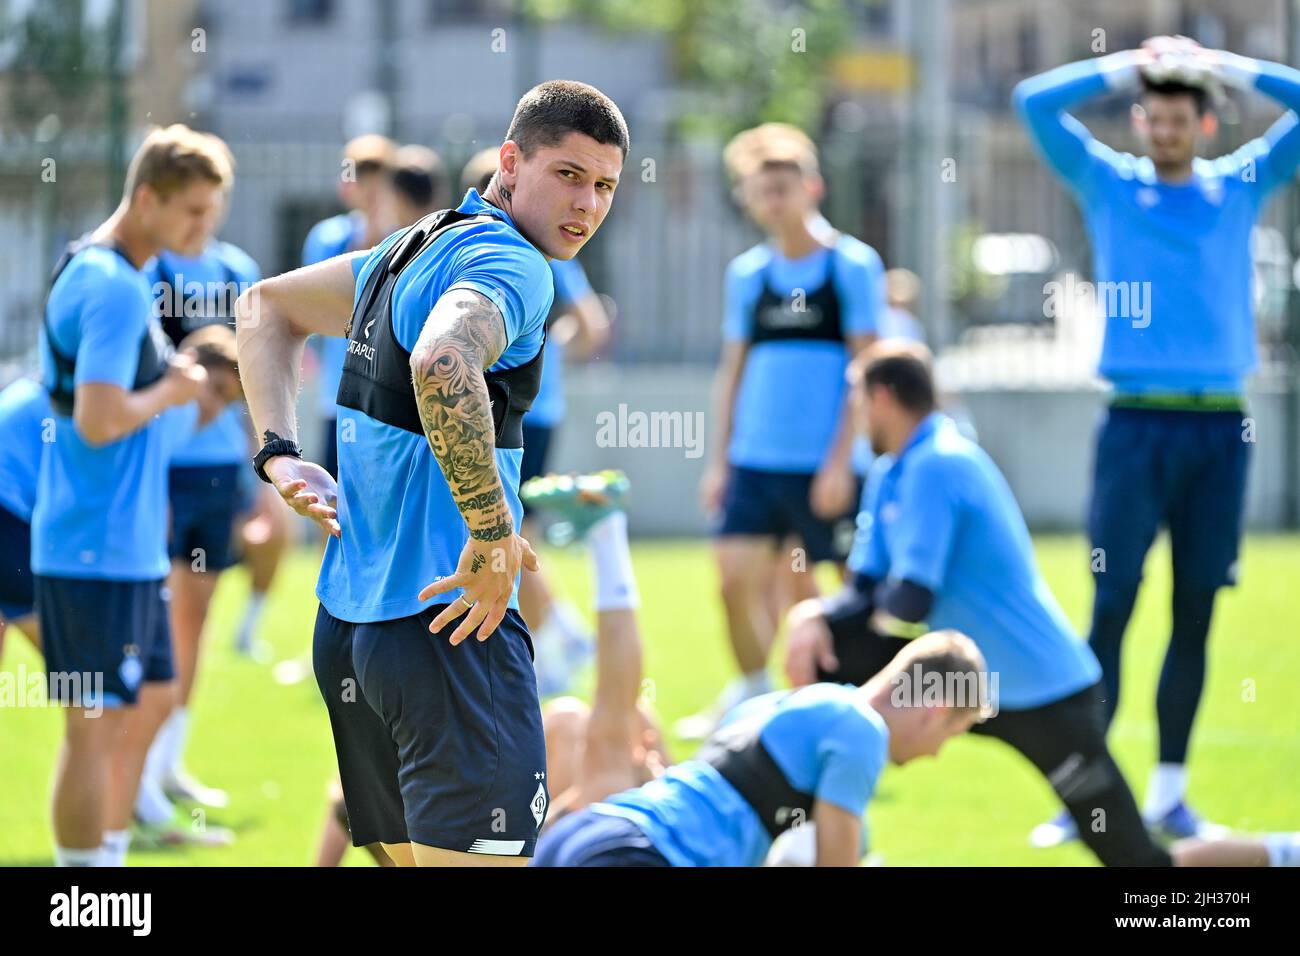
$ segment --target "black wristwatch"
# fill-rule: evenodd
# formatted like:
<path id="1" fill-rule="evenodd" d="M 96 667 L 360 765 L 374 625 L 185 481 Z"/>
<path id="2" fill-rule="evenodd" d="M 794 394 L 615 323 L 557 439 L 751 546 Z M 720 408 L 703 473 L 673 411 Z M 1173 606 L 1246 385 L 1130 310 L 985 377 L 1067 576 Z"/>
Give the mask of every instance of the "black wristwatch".
<path id="1" fill-rule="evenodd" d="M 281 438 L 268 431 L 266 435 L 267 440 L 255 457 L 252 462 L 254 471 L 261 480 L 268 483 L 272 483 L 270 478 L 265 474 L 264 465 L 273 457 L 287 455 L 301 459 L 302 455 L 300 446 L 293 440 Z"/>

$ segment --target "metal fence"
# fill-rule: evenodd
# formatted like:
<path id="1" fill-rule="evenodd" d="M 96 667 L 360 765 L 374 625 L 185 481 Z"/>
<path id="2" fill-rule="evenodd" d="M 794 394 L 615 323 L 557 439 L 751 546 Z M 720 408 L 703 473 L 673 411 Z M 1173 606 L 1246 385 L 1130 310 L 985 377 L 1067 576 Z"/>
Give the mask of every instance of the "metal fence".
<path id="1" fill-rule="evenodd" d="M 1099 345 L 1100 324 L 1087 315 L 1071 323 L 1053 322 L 1044 312 L 1045 284 L 1066 275 L 1090 278 L 1090 253 L 1077 209 L 1030 148 L 1023 132 L 1004 114 L 965 120 L 951 135 L 956 176 L 945 194 L 949 234 L 942 239 L 917 233 L 914 198 L 934 173 L 911 162 L 913 135 L 906 122 L 886 118 L 826 140 L 821 151 L 829 188 L 825 211 L 834 224 L 876 246 L 888 266 L 913 266 L 920 243 L 943 242 L 949 288 L 923 291 L 946 299 L 952 320 L 945 329 L 931 329 L 932 345 L 966 354 L 979 353 L 990 381 L 1059 383 L 1088 377 L 1089 352 Z M 610 358 L 623 362 L 710 364 L 719 352 L 724 270 L 729 260 L 761 237 L 734 205 L 716 144 L 637 143 L 628 159 L 613 212 L 580 257 L 596 289 L 610 298 L 620 314 Z M 104 153 L 92 143 L 58 150 L 33 144 L 4 151 L 0 173 L 0 361 L 25 355 L 34 344 L 48 271 L 62 245 L 108 213 Z M 298 266 L 303 239 L 313 223 L 338 210 L 336 187 L 340 166 L 337 144 L 322 142 L 250 142 L 231 136 L 239 170 L 223 237 L 245 248 L 270 275 Z M 1257 232 L 1258 324 L 1267 362 L 1289 360 L 1288 296 L 1293 286 L 1285 223 L 1298 191 L 1290 185 L 1270 204 Z M 1038 240 L 1050 257 L 1038 271 L 990 271 L 980 262 L 995 245 Z M 478 144 L 437 144 L 453 170 Z M 1127 132 L 1113 123 L 1098 134 L 1122 143 Z M 41 174 L 53 157 L 57 176 L 49 182 Z M 1057 350 L 1061 362 L 1043 356 Z"/>

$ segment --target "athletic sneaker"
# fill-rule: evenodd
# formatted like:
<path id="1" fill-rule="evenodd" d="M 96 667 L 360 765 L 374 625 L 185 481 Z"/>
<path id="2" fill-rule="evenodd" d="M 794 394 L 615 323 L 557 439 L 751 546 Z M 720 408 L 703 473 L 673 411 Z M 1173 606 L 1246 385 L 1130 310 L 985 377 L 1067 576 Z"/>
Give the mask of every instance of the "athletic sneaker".
<path id="1" fill-rule="evenodd" d="M 225 791 L 203 785 L 189 773 L 183 770 L 174 770 L 164 775 L 161 784 L 166 796 L 175 801 L 181 801 L 216 809 L 228 807 L 229 799 Z"/>
<path id="2" fill-rule="evenodd" d="M 1181 800 L 1162 817 L 1145 819 L 1148 829 L 1158 838 L 1171 841 L 1193 837 L 1209 840 L 1220 839 L 1228 835 L 1230 829 L 1221 825 L 1207 822 L 1189 808 L 1185 802 Z"/>
<path id="3" fill-rule="evenodd" d="M 605 470 L 581 475 L 544 475 L 531 479 L 522 485 L 519 492 L 521 500 L 531 508 L 551 511 L 559 519 L 546 530 L 547 540 L 553 545 L 561 547 L 582 539 L 594 524 L 614 511 L 621 510 L 629 488 L 629 482 L 625 473 L 618 470 Z"/>
<path id="4" fill-rule="evenodd" d="M 181 826 L 170 821 L 160 824 L 145 824 L 137 819 L 132 824 L 131 850 L 157 851 L 186 846 L 215 847 L 232 845 L 235 840 L 233 831 L 224 827 L 207 825 L 197 828 Z"/>
<path id="5" fill-rule="evenodd" d="M 1067 810 L 1063 810 L 1050 821 L 1037 825 L 1031 832 L 1029 839 L 1030 844 L 1037 848 L 1050 848 L 1078 839 L 1077 825 Z"/>

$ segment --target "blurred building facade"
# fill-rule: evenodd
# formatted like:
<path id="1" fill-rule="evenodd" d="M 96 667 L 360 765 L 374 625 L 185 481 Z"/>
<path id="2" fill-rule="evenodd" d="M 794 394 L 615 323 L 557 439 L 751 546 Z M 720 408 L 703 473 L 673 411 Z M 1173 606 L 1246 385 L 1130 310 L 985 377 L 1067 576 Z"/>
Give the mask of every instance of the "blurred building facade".
<path id="1" fill-rule="evenodd" d="M 127 156 L 149 123 L 183 121 L 225 136 L 238 160 L 237 180 L 224 237 L 248 249 L 268 274 L 295 267 L 309 226 L 338 209 L 339 148 L 349 136 L 376 130 L 437 148 L 453 171 L 475 150 L 498 143 L 520 92 L 552 76 L 585 80 L 608 92 L 625 111 L 634 138 L 614 212 L 581 257 L 595 285 L 618 309 L 615 340 L 604 360 L 574 374 L 574 422 L 561 446 L 563 468 L 613 460 L 635 472 L 648 466 L 629 450 L 596 450 L 591 420 L 615 378 L 631 406 L 707 412 L 707 378 L 719 350 L 724 265 L 759 237 L 734 206 L 720 161 L 721 137 L 685 139 L 674 132 L 673 118 L 700 95 L 680 80 L 671 38 L 656 32 L 613 32 L 574 18 L 540 24 L 523 15 L 516 0 L 46 0 L 0 0 L 0 22 L 13 23 L 51 6 L 74 9 L 92 34 L 122 17 L 119 91 L 125 114 L 113 120 L 109 76 L 65 80 L 62 91 L 27 88 L 26 113 L 16 112 L 19 57 L 11 29 L 0 40 L 0 358 L 12 370 L 30 361 L 49 269 L 61 244 L 97 222 L 109 209 L 123 157 L 109 158 L 117 135 Z M 1093 414 L 1099 325 L 1090 314 L 1052 320 L 1044 314 L 1044 285 L 1067 275 L 1090 278 L 1090 256 L 1078 211 L 1033 152 L 1008 103 L 1019 79 L 1067 61 L 1132 47 L 1155 33 L 1187 33 L 1201 42 L 1275 60 L 1287 56 L 1286 0 L 1233 3 L 1226 0 L 845 0 L 852 34 L 825 68 L 829 87 L 825 115 L 807 120 L 820 134 L 828 219 L 879 248 L 888 266 L 911 266 L 931 278 L 923 304 L 948 390 L 966 393 L 984 440 L 1039 524 L 1069 524 L 1080 514 L 1090 435 L 1076 426 Z M 1294 391 L 1287 307 L 1293 262 L 1287 224 L 1295 189 L 1271 204 L 1256 243 L 1261 278 L 1260 325 L 1269 367 L 1261 387 Z M 1279 524 L 1296 492 L 1295 439 L 1289 449 L 1260 456 L 1250 515 L 1257 526 Z M 1218 152 L 1265 130 L 1279 110 L 1263 97 L 1233 97 L 1224 112 Z M 658 531 L 700 531 L 700 516 L 682 514 L 685 485 L 656 480 L 640 522 Z M 1113 96 L 1080 112 L 1095 135 L 1118 148 L 1132 148 L 1127 99 Z M 1027 394 L 1051 395 L 1062 401 L 1051 416 L 1014 413 Z M 1295 433 L 1294 395 L 1276 403 L 1276 431 Z M 1025 450 L 1051 447 L 1055 472 Z M 42 163 L 56 160 L 57 182 L 41 181 Z M 949 159 L 956 175 L 941 180 L 937 164 Z M 690 461 L 673 473 L 693 483 Z"/>

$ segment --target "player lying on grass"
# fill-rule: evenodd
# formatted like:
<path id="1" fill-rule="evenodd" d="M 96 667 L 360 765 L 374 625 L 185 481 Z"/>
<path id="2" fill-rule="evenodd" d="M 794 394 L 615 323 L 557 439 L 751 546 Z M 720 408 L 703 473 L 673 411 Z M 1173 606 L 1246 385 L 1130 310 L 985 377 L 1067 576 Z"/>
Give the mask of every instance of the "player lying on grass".
<path id="1" fill-rule="evenodd" d="M 596 640 L 596 679 L 591 705 L 571 695 L 552 699 L 543 708 L 549 790 L 554 795 L 546 825 L 609 794 L 638 785 L 657 775 L 669 760 L 655 713 L 642 698 L 642 641 L 636 617 L 639 596 L 630 556 L 623 503 L 628 487 L 627 477 L 620 472 L 608 471 L 583 476 L 539 476 L 521 487 L 521 498 L 530 509 L 549 510 L 561 520 L 551 528 L 563 531 L 565 539 L 584 541 L 591 559 L 595 582 Z"/>
<path id="2" fill-rule="evenodd" d="M 947 739 L 967 729 L 982 713 L 978 692 L 985 664 L 971 640 L 953 631 L 919 638 L 890 668 L 859 689 L 829 684 L 754 697 L 732 710 L 695 758 L 662 771 L 656 727 L 638 705 L 641 675 L 641 643 L 636 621 L 637 591 L 628 550 L 625 515 L 616 508 L 626 480 L 606 474 L 553 484 L 546 493 L 524 492 L 535 503 L 562 507 L 576 526 L 585 524 L 596 576 L 598 682 L 589 714 L 569 703 L 550 709 L 546 726 L 552 790 L 559 795 L 538 844 L 534 866 L 759 866 L 780 833 L 815 824 L 818 865 L 853 865 L 861 856 L 863 814 L 885 760 L 900 763 L 936 753 Z M 941 694 L 920 693 L 935 682 L 943 689 Z"/>
<path id="3" fill-rule="evenodd" d="M 1295 865 L 1300 863 L 1300 834 L 1274 834 L 1264 840 L 1180 841 L 1167 852 L 1148 833 L 1132 794 L 1106 746 L 1099 668 L 1089 648 L 1075 636 L 1037 568 L 1027 528 L 1008 485 L 989 457 L 937 410 L 929 352 L 921 345 L 895 340 L 874 344 L 849 369 L 857 422 L 878 455 L 889 455 L 872 474 L 868 514 L 858 523 L 865 533 L 854 560 L 855 584 L 834 599 L 797 606 L 791 616 L 786 672 L 796 686 L 826 679 L 858 683 L 889 671 L 914 645 L 905 638 L 930 628 L 957 628 L 971 635 L 987 658 L 990 676 L 998 679 L 997 713 L 973 730 L 1005 741 L 1025 755 L 1049 781 L 1070 812 L 1090 850 L 1106 865 Z"/>

